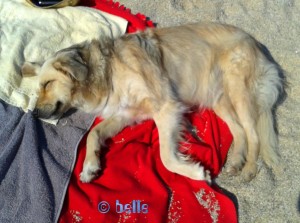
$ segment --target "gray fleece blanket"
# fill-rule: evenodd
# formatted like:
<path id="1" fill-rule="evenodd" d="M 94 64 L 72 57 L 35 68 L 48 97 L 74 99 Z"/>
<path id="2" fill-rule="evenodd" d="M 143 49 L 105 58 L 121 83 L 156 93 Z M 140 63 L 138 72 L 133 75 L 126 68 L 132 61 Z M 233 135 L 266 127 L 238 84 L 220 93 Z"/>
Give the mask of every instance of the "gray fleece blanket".
<path id="1" fill-rule="evenodd" d="M 76 149 L 78 144 L 93 122 L 93 117 L 77 112 L 66 118 L 62 118 L 56 126 L 46 123 L 34 118 L 31 113 L 25 113 L 19 108 L 11 106 L 0 100 L 0 206 L 0 222 L 3 223 L 24 223 L 26 222 L 39 223 L 57 222 L 63 203 L 64 197 L 76 158 Z"/>

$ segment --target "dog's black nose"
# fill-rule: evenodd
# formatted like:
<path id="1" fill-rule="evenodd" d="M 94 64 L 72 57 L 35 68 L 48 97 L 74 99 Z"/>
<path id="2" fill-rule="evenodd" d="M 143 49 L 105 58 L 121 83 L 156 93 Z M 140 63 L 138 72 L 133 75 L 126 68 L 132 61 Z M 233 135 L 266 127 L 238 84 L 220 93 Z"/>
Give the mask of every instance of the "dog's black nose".
<path id="1" fill-rule="evenodd" d="M 39 110 L 38 109 L 34 109 L 32 112 L 32 114 L 34 117 L 38 117 L 39 115 Z"/>

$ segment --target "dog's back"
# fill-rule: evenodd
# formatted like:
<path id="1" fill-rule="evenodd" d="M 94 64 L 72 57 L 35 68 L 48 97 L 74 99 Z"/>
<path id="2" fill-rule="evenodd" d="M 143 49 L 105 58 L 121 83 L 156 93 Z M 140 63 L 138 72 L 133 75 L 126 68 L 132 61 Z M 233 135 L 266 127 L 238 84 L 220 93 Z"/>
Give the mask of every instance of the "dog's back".
<path id="1" fill-rule="evenodd" d="M 141 72 L 147 81 L 152 83 L 150 91 L 155 91 L 155 95 L 159 98 L 166 98 L 166 81 L 158 81 L 162 79 L 166 80 L 171 89 L 172 98 L 176 98 L 186 105 L 197 105 L 214 109 L 217 114 L 226 121 L 234 137 L 235 143 L 231 164 L 228 171 L 234 174 L 238 172 L 246 162 L 243 172 L 243 177 L 247 180 L 252 179 L 257 172 L 256 161 L 260 150 L 267 164 L 274 167 L 279 163 L 277 148 L 277 137 L 275 133 L 272 113 L 272 109 L 278 98 L 283 88 L 283 79 L 279 76 L 280 70 L 278 65 L 268 59 L 257 41 L 251 36 L 245 32 L 232 26 L 212 23 L 199 23 L 176 27 L 155 29 L 151 29 L 145 32 L 124 37 L 120 40 L 125 42 L 124 46 L 130 48 L 130 52 L 136 51 L 138 64 L 144 67 L 150 67 L 147 72 Z"/>

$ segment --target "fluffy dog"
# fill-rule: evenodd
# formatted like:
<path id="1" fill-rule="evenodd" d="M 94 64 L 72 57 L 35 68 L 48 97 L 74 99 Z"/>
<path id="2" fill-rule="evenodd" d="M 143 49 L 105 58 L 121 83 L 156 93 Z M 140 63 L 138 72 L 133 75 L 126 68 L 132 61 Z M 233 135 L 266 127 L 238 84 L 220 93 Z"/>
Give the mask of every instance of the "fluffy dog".
<path id="1" fill-rule="evenodd" d="M 39 74 L 40 89 L 36 112 L 41 118 L 57 118 L 72 107 L 101 116 L 105 119 L 89 133 L 87 140 L 87 152 L 80 178 L 82 182 L 89 182 L 97 176 L 101 167 L 98 155 L 106 139 L 113 136 L 125 127 L 146 119 L 154 119 L 158 129 L 160 144 L 160 156 L 163 164 L 170 171 L 198 180 L 206 179 L 205 172 L 200 164 L 184 158 L 177 151 L 178 143 L 182 129 L 183 113 L 192 106 L 211 108 L 227 123 L 234 138 L 234 142 L 227 172 L 233 175 L 240 173 L 247 182 L 257 174 L 257 161 L 259 152 L 268 166 L 275 167 L 279 162 L 276 135 L 272 110 L 284 88 L 284 82 L 278 65 L 267 56 L 261 44 L 248 34 L 234 26 L 211 23 L 196 23 L 177 27 L 150 29 L 143 32 L 123 36 L 115 40 L 107 38 L 89 41 L 60 50 L 42 64 L 25 63 L 22 68 L 23 76 Z"/>

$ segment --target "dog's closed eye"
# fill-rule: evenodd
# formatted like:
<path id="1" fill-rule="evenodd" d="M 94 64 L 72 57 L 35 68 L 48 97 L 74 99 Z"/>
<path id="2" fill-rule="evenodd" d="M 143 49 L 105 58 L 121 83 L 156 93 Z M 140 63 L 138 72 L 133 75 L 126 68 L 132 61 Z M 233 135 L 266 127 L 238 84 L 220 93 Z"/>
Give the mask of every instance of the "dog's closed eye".
<path id="1" fill-rule="evenodd" d="M 42 87 L 44 90 L 48 90 L 52 87 L 54 80 L 52 80 L 45 82 L 42 86 Z"/>

